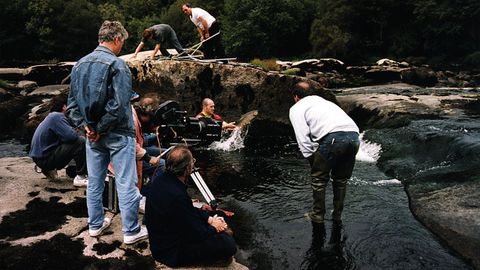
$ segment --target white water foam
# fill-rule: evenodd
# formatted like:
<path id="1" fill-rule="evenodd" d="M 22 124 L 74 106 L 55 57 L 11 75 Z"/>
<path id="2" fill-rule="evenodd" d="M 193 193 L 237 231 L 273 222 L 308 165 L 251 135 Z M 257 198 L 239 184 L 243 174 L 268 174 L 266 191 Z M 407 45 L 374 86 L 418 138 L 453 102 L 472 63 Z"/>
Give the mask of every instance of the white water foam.
<path id="1" fill-rule="evenodd" d="M 233 130 L 230 134 L 222 136 L 221 140 L 217 142 L 213 142 L 213 143 L 209 145 L 208 149 L 211 150 L 220 150 L 228 152 L 235 151 L 244 148 L 244 140 L 247 134 L 248 128 L 246 130 L 238 129 Z"/>
<path id="2" fill-rule="evenodd" d="M 363 131 L 360 135 L 360 145 L 359 150 L 356 156 L 356 160 L 361 161 L 367 162 L 374 163 L 377 161 L 380 156 L 381 150 L 381 145 L 376 143 L 370 142 L 366 140 L 363 139 L 364 134 Z"/>

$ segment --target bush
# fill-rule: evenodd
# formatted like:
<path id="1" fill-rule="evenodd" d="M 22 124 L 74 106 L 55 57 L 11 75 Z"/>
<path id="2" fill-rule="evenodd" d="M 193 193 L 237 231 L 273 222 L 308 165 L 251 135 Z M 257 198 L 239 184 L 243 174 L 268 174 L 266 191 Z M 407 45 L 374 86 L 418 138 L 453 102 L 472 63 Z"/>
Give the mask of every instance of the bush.
<path id="1" fill-rule="evenodd" d="M 250 62 L 251 64 L 261 68 L 266 71 L 278 71 L 280 70 L 280 66 L 276 63 L 276 59 L 265 59 L 263 60 L 256 58 Z"/>
<path id="2" fill-rule="evenodd" d="M 480 68 L 480 51 L 477 51 L 473 53 L 466 56 L 464 60 L 464 64 L 474 67 Z"/>

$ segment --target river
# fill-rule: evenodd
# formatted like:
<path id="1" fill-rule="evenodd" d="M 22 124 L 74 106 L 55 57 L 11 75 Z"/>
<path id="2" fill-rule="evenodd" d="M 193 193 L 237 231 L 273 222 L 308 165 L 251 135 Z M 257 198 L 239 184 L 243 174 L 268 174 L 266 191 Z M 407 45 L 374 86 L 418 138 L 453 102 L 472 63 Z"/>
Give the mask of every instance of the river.
<path id="1" fill-rule="evenodd" d="M 333 226 L 329 214 L 331 209 L 332 194 L 330 182 L 327 192 L 327 219 L 324 226 L 313 226 L 304 214 L 309 210 L 312 203 L 308 163 L 300 156 L 293 137 L 282 138 L 286 143 L 277 148 L 272 141 L 256 142 L 270 146 L 262 149 L 244 142 L 242 136 L 232 136 L 229 141 L 213 145 L 208 149 L 194 150 L 198 166 L 204 178 L 219 201 L 222 208 L 235 212 L 231 222 L 239 248 L 235 259 L 251 269 L 472 269 L 464 261 L 414 218 L 408 207 L 409 202 L 401 181 L 387 176 L 377 168 L 377 159 L 382 156 L 382 145 L 374 142 L 362 141 L 353 175 L 348 187 L 342 226 Z M 13 139 L 4 140 L 0 144 L 0 156 L 26 156 L 25 145 Z"/>

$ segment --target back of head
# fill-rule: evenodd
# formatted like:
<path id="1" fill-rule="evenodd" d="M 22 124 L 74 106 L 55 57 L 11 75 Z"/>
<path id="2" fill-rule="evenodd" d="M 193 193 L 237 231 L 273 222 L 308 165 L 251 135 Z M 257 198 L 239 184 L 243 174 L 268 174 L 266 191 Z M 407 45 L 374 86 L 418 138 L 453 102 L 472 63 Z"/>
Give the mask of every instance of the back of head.
<path id="1" fill-rule="evenodd" d="M 188 173 L 189 174 L 189 170 L 191 170 L 193 157 L 190 151 L 186 146 L 182 145 L 176 145 L 170 152 L 166 161 L 166 171 L 171 173 L 177 176 L 177 177 L 184 176 Z"/>
<path id="2" fill-rule="evenodd" d="M 54 96 L 50 101 L 50 112 L 62 112 L 63 110 L 64 105 L 68 104 L 67 103 L 68 95 L 67 93 L 61 93 L 61 94 Z"/>
<path id="3" fill-rule="evenodd" d="M 121 23 L 118 21 L 111 21 L 105 20 L 99 30 L 98 37 L 98 41 L 99 43 L 106 42 L 112 42 L 117 38 L 119 38 L 124 41 L 128 38 L 128 33 Z"/>
<path id="4" fill-rule="evenodd" d="M 146 28 L 143 33 L 143 39 L 149 39 L 153 37 L 153 30 L 149 28 Z"/>
<path id="5" fill-rule="evenodd" d="M 292 89 L 291 92 L 293 96 L 297 96 L 300 98 L 302 98 L 310 95 L 314 95 L 313 90 L 308 82 L 303 82 L 303 81 L 296 84 L 295 85 Z"/>

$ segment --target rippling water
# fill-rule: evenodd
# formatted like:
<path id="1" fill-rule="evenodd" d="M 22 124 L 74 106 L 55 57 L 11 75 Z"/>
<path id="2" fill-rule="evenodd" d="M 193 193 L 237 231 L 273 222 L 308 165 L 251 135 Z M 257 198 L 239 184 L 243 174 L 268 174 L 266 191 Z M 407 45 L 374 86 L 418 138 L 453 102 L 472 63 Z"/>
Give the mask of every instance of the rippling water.
<path id="1" fill-rule="evenodd" d="M 377 167 L 375 162 L 381 152 L 381 145 L 362 141 L 353 177 L 349 183 L 343 219 L 343 227 L 333 226 L 329 214 L 332 208 L 332 192 L 330 183 L 327 192 L 327 220 L 324 227 L 313 227 L 304 215 L 312 205 L 309 171 L 309 165 L 299 154 L 293 143 L 286 152 L 273 156 L 242 150 L 228 151 L 224 150 L 195 152 L 202 174 L 223 207 L 236 213 L 231 222 L 240 248 L 236 259 L 252 269 L 470 269 L 463 261 L 451 254 L 450 250 L 442 245 L 437 237 L 424 228 L 412 215 L 408 207 L 408 200 L 402 184 L 399 180 L 387 177 Z"/>
<path id="2" fill-rule="evenodd" d="M 353 177 L 349 183 L 343 218 L 343 227 L 333 226 L 328 214 L 325 226 L 313 226 L 304 216 L 312 204 L 309 172 L 309 165 L 300 155 L 293 141 L 285 144 L 282 151 L 253 151 L 244 145 L 242 136 L 231 141 L 226 140 L 212 149 L 194 151 L 201 173 L 216 197 L 221 201 L 221 207 L 236 212 L 231 222 L 239 248 L 236 259 L 251 269 L 469 269 L 471 268 L 456 256 L 431 233 L 415 220 L 408 207 L 408 200 L 402 184 L 399 180 L 388 177 L 377 168 L 376 161 L 382 153 L 380 144 L 362 141 L 361 149 L 358 155 Z M 26 156 L 25 146 L 14 140 L 0 142 L 0 156 Z M 332 209 L 332 192 L 330 183 L 327 192 L 327 213 Z"/>

